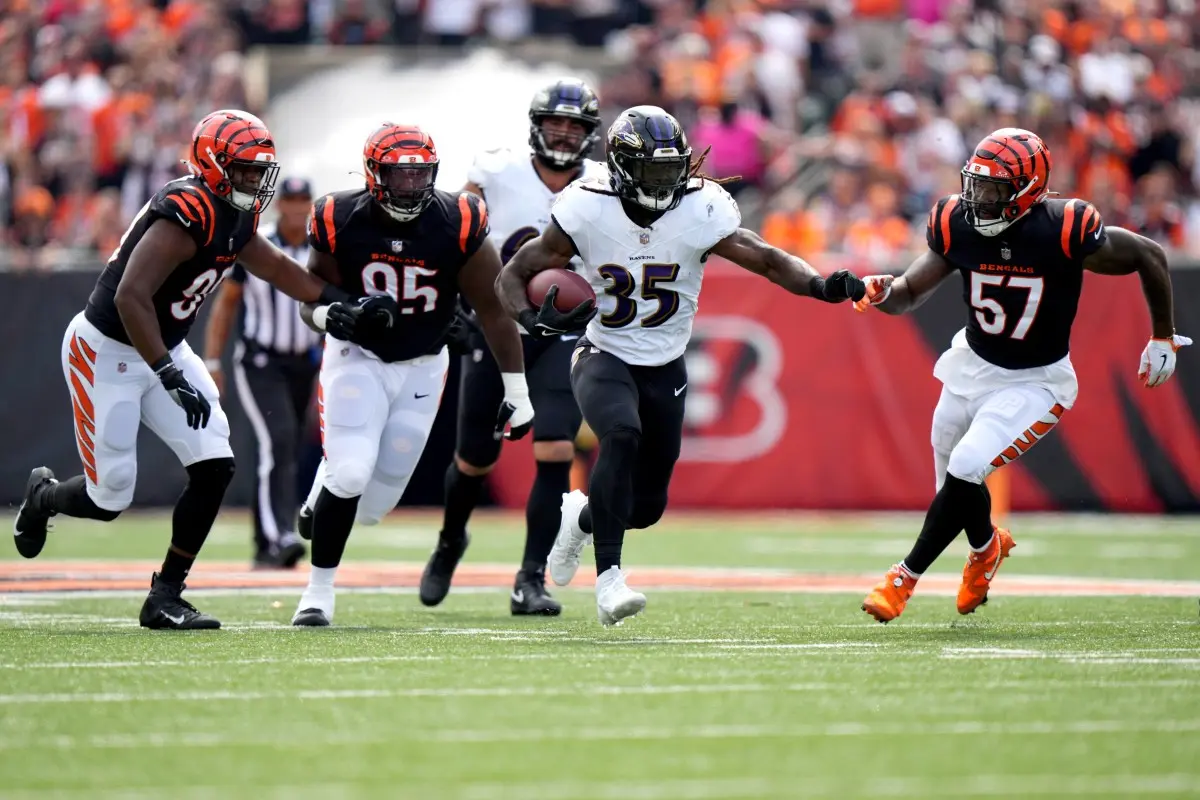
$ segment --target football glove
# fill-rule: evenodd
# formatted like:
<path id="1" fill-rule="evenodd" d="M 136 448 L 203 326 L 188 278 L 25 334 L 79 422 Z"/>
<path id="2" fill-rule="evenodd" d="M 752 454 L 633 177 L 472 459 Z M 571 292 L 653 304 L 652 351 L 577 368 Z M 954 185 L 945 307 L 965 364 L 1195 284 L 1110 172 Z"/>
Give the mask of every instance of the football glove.
<path id="1" fill-rule="evenodd" d="M 325 330 L 331 337 L 344 341 L 354 341 L 359 320 L 363 312 L 362 307 L 351 303 L 336 302 L 327 306 L 324 324 Z"/>
<path id="2" fill-rule="evenodd" d="M 167 354 L 154 365 L 154 370 L 162 385 L 173 401 L 185 411 L 189 428 L 197 430 L 207 427 L 211 414 L 211 407 L 209 402 L 187 379 Z"/>
<path id="3" fill-rule="evenodd" d="M 529 395 L 527 383 L 523 373 L 502 373 L 504 388 L 504 398 L 498 413 L 494 433 L 494 439 L 507 438 L 513 440 L 520 439 L 531 430 L 534 416 L 534 410 Z"/>
<path id="4" fill-rule="evenodd" d="M 852 271 L 842 269 L 834 272 L 827 278 L 813 277 L 812 294 L 818 299 L 833 303 L 839 303 L 849 299 L 857 301 L 865 297 L 866 291 L 864 283 Z"/>
<path id="5" fill-rule="evenodd" d="M 864 297 L 854 302 L 854 309 L 859 312 L 866 312 L 870 307 L 879 305 L 886 301 L 890 295 L 895 276 L 889 275 L 873 275 L 862 278 L 866 288 L 866 293 Z"/>
<path id="6" fill-rule="evenodd" d="M 553 306 L 558 292 L 558 286 L 554 285 L 547 291 L 540 309 L 526 309 L 519 313 L 519 322 L 530 335 L 541 338 L 553 338 L 569 332 L 583 329 L 595 315 L 597 310 L 595 302 L 589 298 L 567 313 L 560 312 Z"/>
<path id="7" fill-rule="evenodd" d="M 1166 382 L 1174 374 L 1176 363 L 1176 353 L 1181 347 L 1193 344 L 1190 338 L 1176 334 L 1169 339 L 1151 338 L 1141 356 L 1138 378 L 1146 388 L 1154 388 Z"/>
<path id="8" fill-rule="evenodd" d="M 444 342 L 451 353 L 458 355 L 468 355 L 472 353 L 471 334 L 479 330 L 478 325 L 472 313 L 467 311 L 460 304 L 444 338 Z"/>

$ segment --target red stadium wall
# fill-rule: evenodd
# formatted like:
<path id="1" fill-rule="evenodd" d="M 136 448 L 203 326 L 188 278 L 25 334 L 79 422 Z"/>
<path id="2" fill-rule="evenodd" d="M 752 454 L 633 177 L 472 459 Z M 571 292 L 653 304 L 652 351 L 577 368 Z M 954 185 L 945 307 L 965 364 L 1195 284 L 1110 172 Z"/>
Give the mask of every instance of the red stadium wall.
<path id="1" fill-rule="evenodd" d="M 915 316 L 903 317 L 854 313 L 849 305 L 831 306 L 794 297 L 727 264 L 713 264 L 707 274 L 692 346 L 689 350 L 688 418 L 682 457 L 671 486 L 672 507 L 748 509 L 781 507 L 838 509 L 925 508 L 934 482 L 928 427 L 941 385 L 931 376 L 934 360 L 966 317 L 955 278 Z M 1150 327 L 1137 279 L 1088 277 L 1073 337 L 1073 358 L 1080 380 L 1080 399 L 1055 432 L 1012 467 L 1012 506 L 1018 510 L 1101 508 L 1130 511 L 1197 510 L 1200 493 L 1200 392 L 1194 392 L 1200 359 L 1184 350 L 1179 372 L 1189 378 L 1149 392 L 1136 383 L 1137 361 Z M 491 485 L 498 502 L 511 508 L 523 505 L 534 473 L 529 442 L 507 445 Z"/>

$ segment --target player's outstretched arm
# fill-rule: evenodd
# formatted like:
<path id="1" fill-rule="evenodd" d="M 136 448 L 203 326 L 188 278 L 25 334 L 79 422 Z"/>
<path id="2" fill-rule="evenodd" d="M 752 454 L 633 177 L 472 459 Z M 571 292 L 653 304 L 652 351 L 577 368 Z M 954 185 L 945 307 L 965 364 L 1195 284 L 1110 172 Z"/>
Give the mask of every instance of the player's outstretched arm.
<path id="1" fill-rule="evenodd" d="M 130 341 L 145 362 L 153 365 L 168 355 L 154 307 L 153 297 L 176 267 L 194 256 L 197 246 L 185 228 L 164 219 L 154 221 L 131 253 L 115 295 L 115 304 Z"/>
<path id="2" fill-rule="evenodd" d="M 354 341 L 358 323 L 365 310 L 364 305 L 352 303 L 353 297 L 336 287 L 340 281 L 336 259 L 333 255 L 310 248 L 307 271 L 325 284 L 328 288 L 317 301 L 301 303 L 299 312 L 301 320 L 310 328 L 319 333 L 328 333 L 335 338 L 345 341 Z M 387 313 L 391 309 L 379 309 L 379 313 Z"/>
<path id="3" fill-rule="evenodd" d="M 575 254 L 575 246 L 569 237 L 553 219 L 540 236 L 532 239 L 522 246 L 508 263 L 503 266 L 496 280 L 495 291 L 506 313 L 514 319 L 519 319 L 524 311 L 533 310 L 527 298 L 527 284 L 538 272 L 555 268 L 565 268 Z"/>
<path id="4" fill-rule="evenodd" d="M 1190 338 L 1176 334 L 1174 324 L 1172 286 L 1165 252 L 1159 244 L 1150 239 L 1119 227 L 1106 227 L 1107 238 L 1102 245 L 1082 260 L 1084 269 L 1094 273 L 1106 275 L 1127 275 L 1136 272 L 1140 279 L 1152 322 L 1152 336 L 1141 356 L 1138 375 L 1146 387 L 1152 388 L 1163 383 L 1171 377 L 1175 368 L 1177 349 L 1192 343 Z"/>
<path id="5" fill-rule="evenodd" d="M 714 245 L 711 252 L 769 280 L 796 295 L 809 296 L 826 302 L 837 303 L 848 299 L 859 300 L 866 294 L 865 284 L 849 270 L 838 270 L 825 279 L 806 261 L 770 245 L 755 233 L 745 228 L 740 228 Z"/>
<path id="6" fill-rule="evenodd" d="M 239 260 L 250 272 L 275 286 L 289 296 L 304 303 L 317 303 L 325 305 L 350 299 L 348 295 L 311 271 L 306 269 L 263 236 L 256 233 L 240 253 Z"/>
<path id="7" fill-rule="evenodd" d="M 855 303 L 855 309 L 861 312 L 873 307 L 887 314 L 896 315 L 910 312 L 921 306 L 955 269 L 949 260 L 929 249 L 916 259 L 901 276 L 881 275 L 868 276 L 864 278 L 867 291 L 866 296 Z"/>

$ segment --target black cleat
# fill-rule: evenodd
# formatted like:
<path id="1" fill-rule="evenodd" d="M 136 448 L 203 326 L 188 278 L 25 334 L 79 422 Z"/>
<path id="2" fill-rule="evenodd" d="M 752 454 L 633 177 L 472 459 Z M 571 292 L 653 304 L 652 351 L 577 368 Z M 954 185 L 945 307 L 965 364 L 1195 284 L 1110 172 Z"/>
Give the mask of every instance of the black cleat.
<path id="1" fill-rule="evenodd" d="M 563 607 L 546 591 L 544 570 L 521 570 L 517 575 L 510 598 L 511 613 L 515 616 L 524 615 L 559 616 Z"/>
<path id="2" fill-rule="evenodd" d="M 313 513 L 307 506 L 302 504 L 297 516 L 296 525 L 296 531 L 303 540 L 311 541 L 312 537 Z"/>
<path id="3" fill-rule="evenodd" d="M 44 546 L 49 525 L 49 520 L 55 512 L 43 510 L 42 499 L 45 489 L 57 483 L 53 473 L 49 468 L 40 467 L 31 471 L 23 500 L 14 523 L 14 539 L 16 548 L 21 556 L 31 559 L 39 555 Z"/>
<path id="4" fill-rule="evenodd" d="M 454 572 L 470 542 L 470 535 L 465 533 L 461 539 L 450 541 L 439 535 L 439 541 L 422 575 L 419 590 L 419 597 L 422 604 L 430 607 L 439 605 L 448 594 Z"/>
<path id="5" fill-rule="evenodd" d="M 311 627 L 323 627 L 330 626 L 331 622 L 325 612 L 317 608 L 309 608 L 297 612 L 292 619 L 292 626 Z"/>
<path id="6" fill-rule="evenodd" d="M 252 566 L 254 570 L 294 569 L 299 561 L 305 556 L 307 551 L 305 546 L 301 540 L 293 535 L 289 534 L 280 539 L 279 547 L 256 553 Z"/>
<path id="7" fill-rule="evenodd" d="M 220 621 L 199 611 L 180 596 L 187 586 L 183 583 L 173 583 L 163 580 L 157 572 L 152 575 L 152 588 L 141 610 L 139 620 L 142 627 L 153 629 L 187 630 L 206 629 L 216 629 L 220 627 Z"/>

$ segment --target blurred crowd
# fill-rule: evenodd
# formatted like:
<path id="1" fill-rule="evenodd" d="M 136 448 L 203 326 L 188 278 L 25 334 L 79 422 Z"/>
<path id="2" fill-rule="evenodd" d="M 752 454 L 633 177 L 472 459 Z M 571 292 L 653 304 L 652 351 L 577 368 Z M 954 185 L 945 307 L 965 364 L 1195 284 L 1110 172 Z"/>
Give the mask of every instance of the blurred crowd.
<path id="1" fill-rule="evenodd" d="M 955 190 L 967 150 L 989 130 L 1009 125 L 1030 128 L 1044 137 L 1054 155 L 1053 191 L 1094 200 L 1109 223 L 1137 229 L 1183 255 L 1200 257 L 1200 165 L 1193 156 L 1200 120 L 1200 13 L 1193 0 L 222 0 L 0 0 L 0 230 L 10 266 L 55 266 L 65 249 L 109 255 L 129 219 L 161 183 L 177 175 L 193 123 L 220 106 L 254 109 L 244 83 L 244 51 L 253 44 L 433 44 L 450 47 L 551 36 L 602 49 L 613 65 L 600 89 L 607 116 L 627 105 L 652 101 L 678 114 L 699 150 L 711 146 L 705 173 L 740 179 L 728 185 L 768 240 L 797 254 L 839 253 L 880 266 L 903 266 L 905 257 L 923 246 L 926 214 L 935 197 Z"/>

